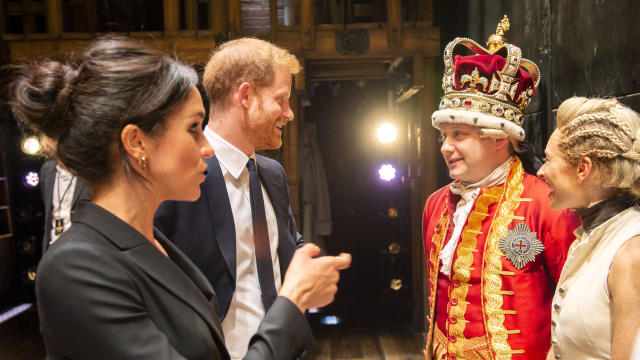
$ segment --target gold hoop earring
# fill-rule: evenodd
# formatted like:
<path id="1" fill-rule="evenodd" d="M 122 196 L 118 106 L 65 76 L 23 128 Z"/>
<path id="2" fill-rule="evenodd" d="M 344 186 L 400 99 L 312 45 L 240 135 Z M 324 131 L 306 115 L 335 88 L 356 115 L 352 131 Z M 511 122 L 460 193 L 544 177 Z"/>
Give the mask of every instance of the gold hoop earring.
<path id="1" fill-rule="evenodd" d="M 139 166 L 143 169 L 146 169 L 147 165 L 147 160 L 145 156 L 142 156 L 137 162 Z"/>

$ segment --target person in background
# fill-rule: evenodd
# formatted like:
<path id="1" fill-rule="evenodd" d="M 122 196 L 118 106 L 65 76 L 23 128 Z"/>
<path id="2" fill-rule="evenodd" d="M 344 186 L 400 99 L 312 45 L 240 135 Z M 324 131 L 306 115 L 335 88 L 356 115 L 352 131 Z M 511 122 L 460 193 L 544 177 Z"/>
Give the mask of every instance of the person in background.
<path id="1" fill-rule="evenodd" d="M 543 181 L 526 172 L 519 155 L 519 143 L 524 139 L 523 112 L 531 100 L 539 81 L 539 71 L 533 63 L 521 57 L 520 49 L 504 41 L 504 33 L 510 25 L 505 15 L 495 35 L 489 37 L 489 50 L 469 39 L 455 38 L 445 49 L 444 96 L 437 111 L 432 114 L 432 125 L 440 130 L 442 144 L 440 149 L 454 181 L 429 197 L 424 208 L 423 232 L 428 278 L 428 331 L 425 351 L 428 359 L 483 359 L 544 360 L 550 339 L 551 303 L 554 288 L 574 236 L 572 232 L 580 224 L 577 216 L 569 211 L 555 211 L 550 208 L 547 189 Z M 476 53 L 468 56 L 453 55 L 460 46 Z"/>
<path id="2" fill-rule="evenodd" d="M 51 159 L 44 162 L 40 170 L 41 180 L 41 189 L 43 198 L 45 214 L 45 222 L 42 245 L 42 254 L 48 249 L 48 247 L 58 239 L 62 233 L 70 228 L 72 221 L 72 217 L 79 202 L 91 200 L 91 193 L 90 188 L 81 181 L 73 174 L 66 169 L 63 164 L 54 159 Z"/>
<path id="3" fill-rule="evenodd" d="M 547 359 L 630 359 L 634 340 L 640 326 L 640 295 L 640 207 L 638 203 L 640 196 L 640 115 L 614 99 L 574 97 L 563 102 L 557 112 L 556 127 L 546 146 L 547 161 L 538 172 L 538 176 L 546 182 L 551 190 L 550 203 L 553 209 L 575 209 L 582 219 L 582 227 L 576 230 L 577 240 L 572 244 L 553 299 L 551 343 L 552 347 Z"/>
<path id="4" fill-rule="evenodd" d="M 300 63 L 291 53 L 266 41 L 250 38 L 242 38 L 225 43 L 214 51 L 205 68 L 202 82 L 210 103 L 209 123 L 204 130 L 205 137 L 217 153 L 207 161 L 207 176 L 201 187 L 201 195 L 196 202 L 167 202 L 161 205 L 156 215 L 156 224 L 203 272 L 219 295 L 221 316 L 227 346 L 233 359 L 240 359 L 246 351 L 251 333 L 255 332 L 272 303 L 282 283 L 294 252 L 302 243 L 290 205 L 288 181 L 283 167 L 275 160 L 256 154 L 257 150 L 281 148 L 284 126 L 295 118 L 288 100 L 292 90 L 292 76 L 300 71 Z"/>
<path id="5" fill-rule="evenodd" d="M 78 204 L 72 226 L 46 252 L 37 269 L 36 292 L 41 331 L 49 359 L 229 359 L 222 334 L 215 292 L 198 268 L 153 225 L 153 214 L 163 200 L 194 201 L 200 196 L 200 183 L 205 179 L 206 159 L 214 153 L 200 129 L 205 113 L 200 95 L 196 88 L 197 76 L 193 69 L 137 41 L 124 38 L 109 37 L 96 40 L 68 63 L 49 61 L 22 66 L 12 84 L 10 104 L 16 118 L 55 142 L 56 158 L 71 172 L 90 186 L 93 194 L 92 202 Z M 245 359 L 291 359 L 300 356 L 312 343 L 312 335 L 304 315 L 305 309 L 330 303 L 337 289 L 338 270 L 349 266 L 350 256 L 313 258 L 320 250 L 309 244 L 295 252 L 278 296 L 251 340 Z"/>

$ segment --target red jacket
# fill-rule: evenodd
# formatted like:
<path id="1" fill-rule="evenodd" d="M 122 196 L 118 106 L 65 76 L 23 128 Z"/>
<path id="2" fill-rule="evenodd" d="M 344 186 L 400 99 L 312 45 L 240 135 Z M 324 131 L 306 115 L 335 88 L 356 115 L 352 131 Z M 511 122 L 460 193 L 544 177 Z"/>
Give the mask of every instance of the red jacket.
<path id="1" fill-rule="evenodd" d="M 580 218 L 572 211 L 554 211 L 549 206 L 549 189 L 543 181 L 524 172 L 519 158 L 515 156 L 504 184 L 482 188 L 468 216 L 454 254 L 451 276 L 439 273 L 441 265 L 440 252 L 450 238 L 453 230 L 452 218 L 459 196 L 451 193 L 448 185 L 431 195 L 427 201 L 423 216 L 423 238 L 427 260 L 429 307 L 428 317 L 427 358 L 504 359 L 544 360 L 550 345 L 551 300 L 570 245 L 575 238 L 573 232 L 580 224 Z M 536 254 L 535 248 L 542 251 Z"/>

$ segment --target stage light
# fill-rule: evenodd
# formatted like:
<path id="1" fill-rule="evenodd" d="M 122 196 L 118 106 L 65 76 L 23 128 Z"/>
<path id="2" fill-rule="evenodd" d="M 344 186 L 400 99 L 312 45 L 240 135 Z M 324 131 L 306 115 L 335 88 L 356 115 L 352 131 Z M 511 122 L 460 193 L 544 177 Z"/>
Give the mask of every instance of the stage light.
<path id="1" fill-rule="evenodd" d="M 391 279 L 390 286 L 391 289 L 395 291 L 397 291 L 401 289 L 403 285 L 401 279 L 395 278 L 396 279 Z"/>
<path id="2" fill-rule="evenodd" d="M 327 315 L 329 316 L 326 316 L 321 319 L 321 323 L 324 325 L 338 325 L 342 322 L 341 318 L 331 315 Z"/>
<path id="3" fill-rule="evenodd" d="M 391 181 L 396 178 L 396 170 L 394 166 L 390 164 L 384 164 L 382 165 L 381 165 L 378 171 L 379 175 L 381 179 L 387 181 Z"/>
<path id="4" fill-rule="evenodd" d="M 36 269 L 35 267 L 31 267 L 29 268 L 24 270 L 23 273 L 23 279 L 22 279 L 25 284 L 31 284 L 35 282 L 36 278 Z"/>
<path id="5" fill-rule="evenodd" d="M 31 237 L 20 240 L 18 244 L 18 250 L 21 254 L 26 255 L 31 255 L 34 253 L 35 249 L 35 243 L 37 240 L 35 236 L 31 236 Z"/>
<path id="6" fill-rule="evenodd" d="M 396 139 L 397 135 L 397 130 L 395 126 L 393 124 L 389 123 L 384 123 L 379 127 L 377 133 L 378 140 L 384 143 L 388 143 L 392 142 Z"/>
<path id="7" fill-rule="evenodd" d="M 396 255 L 401 251 L 401 246 L 400 244 L 396 242 L 392 242 L 388 247 L 389 254 Z"/>
<path id="8" fill-rule="evenodd" d="M 24 176 L 24 182 L 25 186 L 30 187 L 35 187 L 39 184 L 39 180 L 40 181 L 38 172 L 32 171 L 28 171 Z"/>
<path id="9" fill-rule="evenodd" d="M 3 323 L 16 316 L 32 307 L 32 303 L 24 303 L 9 310 L 1 314 L 0 315 L 0 324 Z"/>
<path id="10" fill-rule="evenodd" d="M 394 219 L 398 217 L 399 213 L 397 208 L 392 206 L 388 208 L 388 212 L 387 213 L 389 218 Z"/>
<path id="11" fill-rule="evenodd" d="M 29 155 L 33 155 L 37 154 L 41 151 L 42 147 L 42 146 L 38 138 L 34 136 L 31 136 L 24 139 L 21 144 L 21 148 L 24 153 Z"/>

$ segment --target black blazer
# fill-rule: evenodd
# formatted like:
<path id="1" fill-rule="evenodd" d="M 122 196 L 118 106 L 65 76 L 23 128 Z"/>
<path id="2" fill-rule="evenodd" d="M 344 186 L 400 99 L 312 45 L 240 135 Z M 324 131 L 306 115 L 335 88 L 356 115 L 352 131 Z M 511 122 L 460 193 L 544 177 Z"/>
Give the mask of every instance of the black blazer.
<path id="1" fill-rule="evenodd" d="M 48 160 L 42 165 L 40 173 L 41 183 L 41 190 L 43 199 L 45 215 L 44 232 L 42 239 L 42 251 L 43 253 L 48 249 L 51 238 L 51 231 L 53 224 L 52 214 L 53 210 L 52 201 L 57 169 L 56 171 L 57 160 Z M 91 201 L 91 190 L 82 180 L 78 179 L 73 194 L 71 210 L 72 224 L 76 207 L 79 201 Z"/>
<path id="2" fill-rule="evenodd" d="M 169 201 L 162 203 L 155 215 L 155 225 L 195 263 L 208 279 L 218 295 L 220 303 L 220 312 L 222 319 L 226 316 L 235 290 L 236 276 L 236 238 L 234 221 L 227 190 L 219 162 L 215 156 L 207 159 L 208 173 L 205 180 L 201 185 L 201 197 L 195 202 L 183 202 Z M 301 235 L 297 233 L 295 220 L 290 207 L 288 183 L 283 167 L 276 161 L 264 156 L 256 155 L 260 179 L 270 199 L 277 219 L 279 242 L 278 252 L 282 279 L 285 274 L 294 252 L 303 242 Z"/>
<path id="3" fill-rule="evenodd" d="M 41 329 L 49 359 L 230 359 L 225 346 L 216 304 L 215 293 L 202 273 L 170 242 L 157 230 L 155 236 L 164 247 L 170 258 L 166 257 L 137 231 L 103 208 L 90 203 L 83 203 L 78 206 L 73 226 L 55 242 L 45 254 L 38 268 L 36 287 Z M 278 297 L 254 336 L 245 359 L 290 359 L 300 355 L 312 342 L 311 331 L 303 314 L 286 298 Z"/>

